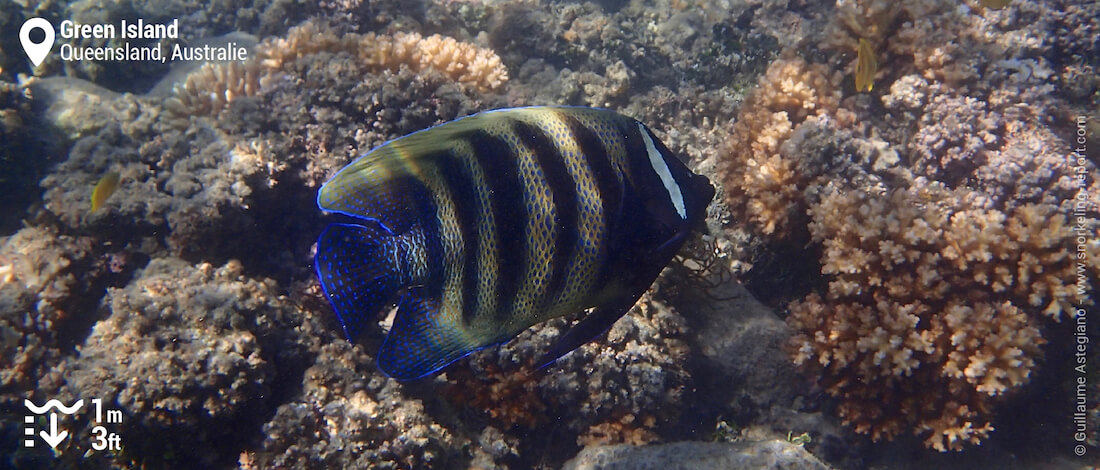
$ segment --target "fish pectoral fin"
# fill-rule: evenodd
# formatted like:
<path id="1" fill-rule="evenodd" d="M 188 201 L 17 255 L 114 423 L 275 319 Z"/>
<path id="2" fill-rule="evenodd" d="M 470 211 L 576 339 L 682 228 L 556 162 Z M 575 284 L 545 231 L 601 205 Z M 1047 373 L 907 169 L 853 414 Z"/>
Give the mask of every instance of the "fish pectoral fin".
<path id="1" fill-rule="evenodd" d="M 578 323 L 567 331 L 538 361 L 539 369 L 548 366 L 557 360 L 581 346 L 604 334 L 615 322 L 630 310 L 644 292 L 644 290 L 631 294 L 617 296 L 596 307 Z"/>
<path id="2" fill-rule="evenodd" d="M 453 362 L 489 345 L 472 339 L 460 323 L 461 315 L 457 313 L 448 314 L 442 306 L 440 300 L 426 296 L 423 289 L 416 289 L 403 296 L 400 302 L 394 323 L 378 355 L 378 364 L 381 370 L 391 377 L 401 381 L 417 379 L 432 374 Z"/>

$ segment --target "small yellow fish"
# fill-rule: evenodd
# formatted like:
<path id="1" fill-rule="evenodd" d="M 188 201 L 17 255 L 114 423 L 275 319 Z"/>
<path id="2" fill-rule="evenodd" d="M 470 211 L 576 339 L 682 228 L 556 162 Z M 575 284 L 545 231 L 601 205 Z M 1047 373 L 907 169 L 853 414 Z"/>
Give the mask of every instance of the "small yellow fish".
<path id="1" fill-rule="evenodd" d="M 1012 0 L 979 0 L 979 3 L 984 7 L 996 10 L 1000 10 L 1006 7 Z"/>
<path id="2" fill-rule="evenodd" d="M 111 171 L 104 175 L 97 183 L 93 191 L 91 199 L 91 212 L 97 211 L 116 190 L 119 186 L 120 176 L 118 172 Z"/>
<path id="3" fill-rule="evenodd" d="M 856 92 L 868 92 L 872 91 L 874 78 L 878 67 L 877 58 L 868 41 L 861 37 L 857 51 L 857 59 L 854 76 Z"/>

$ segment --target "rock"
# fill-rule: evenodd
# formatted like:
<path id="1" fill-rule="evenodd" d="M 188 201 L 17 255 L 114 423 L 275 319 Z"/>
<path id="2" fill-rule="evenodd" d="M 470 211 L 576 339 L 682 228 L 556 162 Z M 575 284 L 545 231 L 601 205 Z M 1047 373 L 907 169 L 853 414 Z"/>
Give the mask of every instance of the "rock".
<path id="1" fill-rule="evenodd" d="M 742 469 L 824 469 L 829 468 L 801 446 L 778 440 L 769 441 L 721 443 L 703 442 L 684 442 L 637 447 L 628 445 L 599 446 L 586 448 L 563 466 L 563 470 L 594 470 L 629 469 L 634 470 L 657 469 L 665 470 L 684 469 L 700 470 L 713 469 L 733 470 Z"/>

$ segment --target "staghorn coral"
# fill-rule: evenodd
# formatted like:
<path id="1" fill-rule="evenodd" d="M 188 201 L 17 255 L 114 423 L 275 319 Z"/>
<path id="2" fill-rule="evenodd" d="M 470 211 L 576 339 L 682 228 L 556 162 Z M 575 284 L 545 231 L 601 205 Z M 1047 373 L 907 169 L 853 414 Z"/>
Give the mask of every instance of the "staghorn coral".
<path id="1" fill-rule="evenodd" d="M 450 78 L 479 92 L 487 92 L 498 88 L 508 80 L 507 71 L 498 56 L 490 50 L 436 34 L 426 37 L 416 33 L 397 33 L 391 36 L 369 33 L 361 35 L 353 33 L 338 37 L 330 31 L 322 31 L 313 23 L 306 23 L 290 30 L 285 38 L 264 41 L 258 48 L 257 58 L 265 68 L 277 70 L 308 54 L 346 52 L 356 56 L 366 68 L 377 71 L 385 69 L 394 70 L 405 65 L 415 72 L 433 70 L 442 73 Z"/>
<path id="2" fill-rule="evenodd" d="M 826 296 L 814 294 L 791 304 L 788 322 L 796 332 L 790 344 L 795 363 L 820 375 L 826 391 L 841 401 L 837 413 L 858 432 L 870 434 L 874 440 L 890 439 L 907 429 L 926 436 L 925 444 L 939 450 L 960 450 L 965 442 L 978 443 L 994 429 L 989 421 L 995 398 L 1027 383 L 1044 340 L 1039 329 L 1043 315 L 1057 321 L 1072 312 L 1074 268 L 1066 250 L 1071 234 L 1063 215 L 1050 205 L 1025 205 L 1006 213 L 995 210 L 953 205 L 967 196 L 934 185 L 910 191 L 896 191 L 881 197 L 858 191 L 830 191 L 810 211 L 812 237 L 823 246 L 822 271 L 829 280 Z"/>
<path id="3" fill-rule="evenodd" d="M 834 112 L 838 103 L 835 78 L 822 66 L 809 64 L 800 59 L 783 59 L 773 63 L 759 82 L 759 86 L 744 102 L 733 127 L 730 143 L 719 170 L 726 193 L 726 202 L 734 211 L 735 217 L 750 222 L 761 234 L 781 236 L 790 231 L 791 218 L 797 218 L 804 208 L 801 202 L 800 192 L 810 180 L 794 169 L 796 162 L 780 153 L 780 145 L 789 138 L 795 127 L 809 117 Z"/>

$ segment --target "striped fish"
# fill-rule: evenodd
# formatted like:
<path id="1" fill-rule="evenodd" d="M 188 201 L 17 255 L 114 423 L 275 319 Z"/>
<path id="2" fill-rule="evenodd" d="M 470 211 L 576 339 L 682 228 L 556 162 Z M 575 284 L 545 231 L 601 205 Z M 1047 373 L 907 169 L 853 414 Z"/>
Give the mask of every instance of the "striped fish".
<path id="1" fill-rule="evenodd" d="M 676 253 L 692 229 L 700 226 L 715 191 L 706 178 L 692 173 L 641 122 L 606 110 L 576 107 L 528 107 L 490 111 L 462 118 L 385 143 L 342 169 L 319 190 L 317 202 L 322 211 L 354 217 L 357 223 L 328 225 L 318 239 L 315 266 L 325 293 L 338 315 L 349 340 L 356 340 L 371 320 L 396 301 L 399 310 L 377 358 L 381 370 L 400 381 L 424 377 L 477 350 L 507 341 L 535 323 L 594 307 L 592 311 L 557 342 L 541 361 L 546 365 L 599 335 L 631 308 Z"/>

